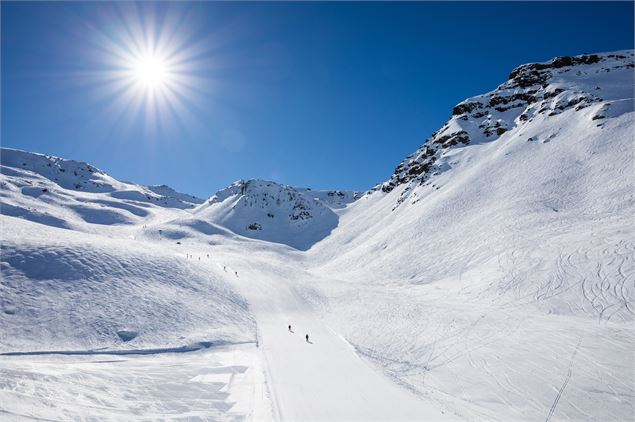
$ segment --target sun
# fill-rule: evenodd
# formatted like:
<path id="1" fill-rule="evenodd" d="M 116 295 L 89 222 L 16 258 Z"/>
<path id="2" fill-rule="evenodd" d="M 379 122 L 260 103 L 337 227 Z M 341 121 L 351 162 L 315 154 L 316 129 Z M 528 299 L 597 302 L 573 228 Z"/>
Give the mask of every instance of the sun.
<path id="1" fill-rule="evenodd" d="M 179 3 L 117 2 L 105 26 L 95 25 L 88 43 L 87 55 L 95 68 L 85 71 L 86 82 L 92 82 L 97 93 L 95 97 L 103 106 L 108 118 L 118 124 L 124 122 L 131 125 L 141 124 L 149 131 L 195 127 L 199 114 L 208 112 L 200 106 L 213 94 L 213 82 L 209 71 L 215 64 L 207 44 L 211 39 L 205 28 L 201 27 L 191 6 L 184 7 Z"/>
<path id="2" fill-rule="evenodd" d="M 132 74 L 136 82 L 147 89 L 156 89 L 170 83 L 170 76 L 169 67 L 165 59 L 155 55 L 146 55 L 138 58 L 132 63 Z"/>

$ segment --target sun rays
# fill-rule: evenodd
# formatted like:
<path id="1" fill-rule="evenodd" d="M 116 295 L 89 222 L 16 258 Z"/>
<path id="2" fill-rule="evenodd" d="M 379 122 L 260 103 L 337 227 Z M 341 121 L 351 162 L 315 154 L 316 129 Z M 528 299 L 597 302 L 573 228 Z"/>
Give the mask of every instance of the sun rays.
<path id="1" fill-rule="evenodd" d="M 209 63 L 209 55 L 201 38 L 195 30 L 193 14 L 184 7 L 169 7 L 157 8 L 147 4 L 120 3 L 114 12 L 110 12 L 99 27 L 92 27 L 90 42 L 94 59 L 93 68 L 88 72 L 93 85 L 98 91 L 98 97 L 105 106 L 104 114 L 115 123 L 137 124 L 142 119 L 146 131 L 164 131 L 170 127 L 185 127 L 195 123 L 194 111 L 204 96 L 209 94 L 211 80 L 205 70 Z"/>

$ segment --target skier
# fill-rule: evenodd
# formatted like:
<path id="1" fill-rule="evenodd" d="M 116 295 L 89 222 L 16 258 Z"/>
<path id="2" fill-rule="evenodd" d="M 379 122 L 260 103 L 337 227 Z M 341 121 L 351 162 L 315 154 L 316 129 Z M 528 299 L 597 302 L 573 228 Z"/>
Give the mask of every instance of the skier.
<path id="1" fill-rule="evenodd" d="M 306 333 L 305 337 L 307 344 L 309 341 L 309 335 L 307 334 Z"/>
<path id="2" fill-rule="evenodd" d="M 288 325 L 288 331 L 291 332 L 292 332 L 292 328 L 291 325 Z"/>
<path id="3" fill-rule="evenodd" d="M 235 276 L 238 277 L 238 274 L 236 270 L 235 272 Z"/>

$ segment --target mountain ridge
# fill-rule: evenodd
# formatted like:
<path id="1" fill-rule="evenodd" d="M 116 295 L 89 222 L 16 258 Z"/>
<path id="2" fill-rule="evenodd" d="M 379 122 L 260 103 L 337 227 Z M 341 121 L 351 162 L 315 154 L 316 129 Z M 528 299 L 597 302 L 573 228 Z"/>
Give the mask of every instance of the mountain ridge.
<path id="1" fill-rule="evenodd" d="M 618 115 L 629 110 L 629 105 L 620 104 L 615 91 L 603 92 L 589 75 L 613 71 L 622 71 L 628 81 L 629 71 L 632 80 L 634 50 L 621 50 L 613 52 L 556 57 L 546 62 L 521 65 L 512 70 L 507 81 L 490 92 L 465 99 L 454 107 L 450 119 L 418 148 L 398 165 L 389 180 L 374 187 L 371 191 L 389 192 L 397 186 L 415 181 L 423 183 L 444 169 L 436 163 L 453 149 L 477 143 L 494 141 L 507 132 L 546 114 L 551 118 L 573 107 L 577 112 L 591 106 L 594 112 L 589 119 L 597 120 L 600 128 L 602 119 Z M 579 74 L 566 80 L 565 74 L 575 68 Z M 633 105 L 630 97 L 630 110 Z"/>

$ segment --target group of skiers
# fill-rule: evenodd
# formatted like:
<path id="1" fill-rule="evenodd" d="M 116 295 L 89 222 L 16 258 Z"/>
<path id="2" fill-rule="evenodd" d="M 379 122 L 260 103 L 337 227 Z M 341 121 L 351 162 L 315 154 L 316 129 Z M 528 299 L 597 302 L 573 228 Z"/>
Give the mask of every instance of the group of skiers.
<path id="1" fill-rule="evenodd" d="M 189 259 L 194 259 L 194 255 L 192 254 L 186 254 L 186 258 Z M 223 266 L 223 269 L 226 273 L 227 271 L 227 267 L 225 266 Z M 238 272 L 236 271 L 234 271 L 235 276 L 238 277 Z M 210 258 L 209 254 L 206 254 L 206 257 L 209 258 Z M 198 258 L 199 262 L 201 259 L 200 255 Z"/>
<path id="2" fill-rule="evenodd" d="M 192 254 L 187 254 L 186 252 L 186 258 L 189 259 L 193 259 L 194 257 L 194 255 Z M 210 258 L 210 255 L 208 254 L 205 255 L 207 256 L 205 257 Z M 198 260 L 200 260 L 200 256 L 199 255 Z"/>
<path id="3" fill-rule="evenodd" d="M 310 343 L 309 338 L 308 332 L 305 336 L 305 341 L 308 343 Z M 288 328 L 288 330 L 289 332 L 294 333 L 293 329 L 292 331 L 292 327 L 289 323 Z"/>
<path id="4" fill-rule="evenodd" d="M 224 264 L 223 269 L 226 273 L 227 271 L 227 269 L 225 265 Z M 238 272 L 236 271 L 234 271 L 236 277 L 238 277 Z"/>

